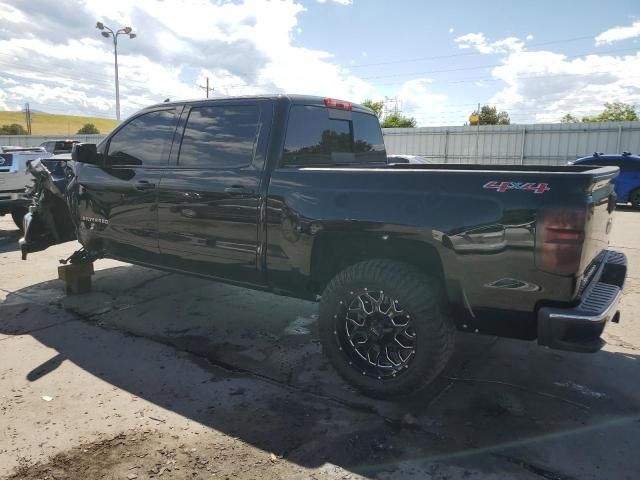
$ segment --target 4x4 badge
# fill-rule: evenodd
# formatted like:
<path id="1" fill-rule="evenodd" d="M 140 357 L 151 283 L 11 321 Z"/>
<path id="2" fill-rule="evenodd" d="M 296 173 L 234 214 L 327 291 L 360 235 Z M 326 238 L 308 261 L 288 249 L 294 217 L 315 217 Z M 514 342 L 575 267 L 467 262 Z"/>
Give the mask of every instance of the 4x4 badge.
<path id="1" fill-rule="evenodd" d="M 531 191 L 536 194 L 541 194 L 551 190 L 547 183 L 530 183 L 532 182 L 525 183 L 521 182 L 495 181 L 490 181 L 483 185 L 483 189 L 494 189 L 502 194 L 508 190 L 518 190 Z"/>

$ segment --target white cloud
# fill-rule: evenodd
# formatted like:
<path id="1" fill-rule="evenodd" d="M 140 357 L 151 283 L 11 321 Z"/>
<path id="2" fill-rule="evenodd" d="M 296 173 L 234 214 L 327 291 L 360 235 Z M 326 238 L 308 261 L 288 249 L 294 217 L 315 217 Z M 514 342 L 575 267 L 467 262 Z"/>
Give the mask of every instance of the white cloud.
<path id="1" fill-rule="evenodd" d="M 0 2 L 0 20 L 7 22 L 18 23 L 26 23 L 26 18 L 21 11 L 14 7 L 6 3 Z"/>
<path id="2" fill-rule="evenodd" d="M 526 37 L 526 40 L 529 41 L 534 39 L 534 36 L 532 34 L 528 34 Z"/>
<path id="3" fill-rule="evenodd" d="M 634 55 L 618 56 L 589 55 L 577 58 L 569 58 L 564 55 L 547 51 L 512 53 L 503 60 L 504 64 L 493 69 L 492 76 L 503 81 L 507 84 L 488 101 L 516 114 L 513 119 L 518 123 L 537 122 L 557 122 L 564 113 L 574 113 L 580 117 L 601 111 L 605 102 L 618 101 L 634 104 L 640 103 L 640 88 L 637 79 L 627 73 L 640 71 L 640 52 Z"/>
<path id="4" fill-rule="evenodd" d="M 479 52 L 485 54 L 490 54 L 514 52 L 523 50 L 524 42 L 516 37 L 509 37 L 499 40 L 490 43 L 482 32 L 478 33 L 469 33 L 458 37 L 454 39 L 460 49 L 469 49 L 474 48 Z"/>
<path id="5" fill-rule="evenodd" d="M 343 5 L 349 5 L 353 4 L 353 0 L 315 0 L 319 3 L 327 3 L 327 1 L 334 2 L 332 3 L 337 3 Z"/>
<path id="6" fill-rule="evenodd" d="M 608 44 L 640 36 L 640 21 L 636 21 L 630 26 L 619 26 L 606 30 L 595 37 L 595 43 L 597 47 L 604 44 Z"/>
<path id="7" fill-rule="evenodd" d="M 0 109 L 3 110 L 9 110 L 9 107 L 5 100 L 6 100 L 7 96 L 6 92 L 4 92 L 1 88 L 0 91 Z"/>
<path id="8" fill-rule="evenodd" d="M 454 28 L 453 27 L 449 27 L 448 31 L 449 33 L 453 33 L 454 32 Z"/>
<path id="9" fill-rule="evenodd" d="M 605 102 L 620 101 L 633 104 L 640 104 L 640 85 L 635 75 L 628 73 L 640 71 L 640 52 L 627 56 L 593 55 L 570 57 L 550 51 L 525 51 L 524 42 L 515 36 L 490 42 L 483 33 L 469 33 L 458 37 L 454 40 L 461 49 L 474 49 L 483 54 L 502 54 L 501 65 L 491 71 L 492 86 L 500 86 L 487 102 L 512 113 L 512 120 L 517 123 L 556 122 L 566 113 L 574 113 L 580 117 L 601 111 Z M 623 31 L 612 29 L 598 36 L 600 43 L 631 37 L 630 26 Z M 474 84 L 478 87 L 487 85 L 486 80 L 480 77 Z M 529 33 L 527 40 L 534 38 Z"/>
<path id="10" fill-rule="evenodd" d="M 402 114 L 416 118 L 418 126 L 434 126 L 441 125 L 448 122 L 446 115 L 448 99 L 446 95 L 434 92 L 430 90 L 431 79 L 414 79 L 406 82 L 401 86 L 396 96 L 398 100 L 400 109 Z"/>
<path id="11" fill-rule="evenodd" d="M 121 105 L 124 117 L 143 106 L 162 101 L 168 97 L 173 99 L 202 97 L 204 92 L 197 87 L 209 76 L 215 95 L 230 95 L 286 92 L 338 96 L 356 101 L 376 94 L 373 86 L 332 62 L 332 55 L 324 51 L 297 46 L 294 37 L 299 30 L 298 17 L 306 9 L 297 0 L 224 2 L 210 2 L 206 0 L 138 0 L 134 5 L 128 0 L 59 0 L 55 5 L 45 0 L 31 0 L 13 7 L 0 3 L 0 17 L 4 23 L 0 35 L 0 108 L 32 101 L 32 108 L 57 112 L 110 116 L 114 116 L 113 52 L 110 40 L 102 38 L 94 27 L 97 19 L 113 27 L 131 25 L 138 36 L 134 40 L 119 36 L 119 52 Z M 344 5 L 351 1 L 338 0 Z"/>

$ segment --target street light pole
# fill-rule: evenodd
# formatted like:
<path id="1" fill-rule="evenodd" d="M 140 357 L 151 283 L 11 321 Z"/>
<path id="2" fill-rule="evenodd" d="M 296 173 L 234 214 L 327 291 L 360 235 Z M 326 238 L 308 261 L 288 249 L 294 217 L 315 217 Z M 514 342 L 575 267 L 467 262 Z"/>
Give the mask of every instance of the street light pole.
<path id="1" fill-rule="evenodd" d="M 117 46 L 117 37 L 120 35 L 127 35 L 131 39 L 135 38 L 136 34 L 132 32 L 132 28 L 127 26 L 114 32 L 113 30 L 105 25 L 101 22 L 97 22 L 95 27 L 102 31 L 101 35 L 106 38 L 112 37 L 114 48 L 114 59 L 116 102 L 116 116 L 118 123 L 120 120 L 120 110 L 119 87 L 118 61 Z"/>
<path id="2" fill-rule="evenodd" d="M 120 122 L 120 110 L 119 87 L 119 79 L 118 68 L 117 45 L 117 33 L 116 35 L 112 35 L 113 39 L 114 49 L 115 81 L 116 99 L 116 117 L 118 122 Z"/>

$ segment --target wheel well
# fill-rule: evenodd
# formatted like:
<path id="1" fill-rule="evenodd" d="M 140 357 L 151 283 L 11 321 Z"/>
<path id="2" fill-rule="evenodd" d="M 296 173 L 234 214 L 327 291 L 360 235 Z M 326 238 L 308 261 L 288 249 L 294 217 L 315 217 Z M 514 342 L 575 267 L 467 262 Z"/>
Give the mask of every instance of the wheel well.
<path id="1" fill-rule="evenodd" d="M 373 259 L 387 259 L 399 261 L 418 267 L 422 271 L 438 279 L 444 287 L 444 277 L 443 268 L 440 256 L 434 247 L 426 242 L 390 237 L 386 239 L 382 236 L 373 236 L 369 234 L 356 235 L 350 232 L 343 234 L 326 234 L 318 238 L 314 243 L 311 261 L 311 278 L 310 291 L 315 294 L 321 294 L 328 283 L 336 274 L 348 267 L 362 261 Z"/>

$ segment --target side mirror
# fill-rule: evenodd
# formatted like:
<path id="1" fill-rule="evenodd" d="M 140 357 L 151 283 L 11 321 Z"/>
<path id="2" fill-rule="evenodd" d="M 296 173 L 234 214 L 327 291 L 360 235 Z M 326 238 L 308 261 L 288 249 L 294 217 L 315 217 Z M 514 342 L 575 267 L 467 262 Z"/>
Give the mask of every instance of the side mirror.
<path id="1" fill-rule="evenodd" d="M 84 163 L 102 166 L 103 160 L 103 155 L 97 153 L 97 148 L 96 144 L 86 143 L 75 143 L 72 148 L 72 160 L 80 163 Z"/>

